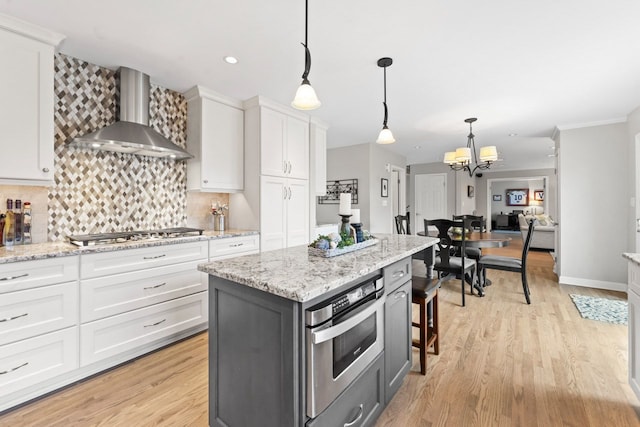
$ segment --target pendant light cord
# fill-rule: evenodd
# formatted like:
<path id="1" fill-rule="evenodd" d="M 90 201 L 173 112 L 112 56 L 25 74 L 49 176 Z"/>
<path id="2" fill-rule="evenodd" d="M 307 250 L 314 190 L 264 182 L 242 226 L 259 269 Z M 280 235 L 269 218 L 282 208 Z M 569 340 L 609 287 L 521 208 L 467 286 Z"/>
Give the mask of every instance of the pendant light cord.
<path id="1" fill-rule="evenodd" d="M 310 71 L 311 62 L 311 58 L 310 53 L 308 46 L 308 0 L 305 0 L 305 40 L 302 44 L 305 49 L 305 68 L 302 77 L 303 81 L 302 84 L 310 84 L 307 78 Z"/>
<path id="2" fill-rule="evenodd" d="M 384 91 L 384 99 L 383 103 L 384 109 L 384 113 L 383 128 L 386 128 L 387 126 L 388 114 L 388 110 L 386 100 L 386 70 L 387 66 L 384 66 L 383 68 L 384 74 L 383 72 L 384 78 L 384 85 L 383 83 Z"/>

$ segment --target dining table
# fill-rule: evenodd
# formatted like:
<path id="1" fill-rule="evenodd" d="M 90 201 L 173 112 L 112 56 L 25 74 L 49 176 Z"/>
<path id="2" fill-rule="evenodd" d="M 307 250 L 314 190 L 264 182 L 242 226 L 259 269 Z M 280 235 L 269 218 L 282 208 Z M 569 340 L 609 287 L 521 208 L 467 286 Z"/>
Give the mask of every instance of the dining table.
<path id="1" fill-rule="evenodd" d="M 474 231 L 465 234 L 465 247 L 482 248 L 498 248 L 508 246 L 512 239 L 505 233 Z M 450 233 L 451 241 L 454 246 L 461 246 L 462 242 L 462 234 Z M 415 234 L 420 236 L 438 237 L 437 231 L 420 231 Z M 480 286 L 475 288 L 478 290 L 480 296 L 484 296 L 483 287 L 491 285 L 491 281 L 488 279 Z M 427 277 L 433 278 L 433 270 L 431 266 L 431 269 L 427 268 Z M 430 262 L 433 267 L 433 260 L 426 259 L 425 263 Z M 426 255 L 432 255 L 430 253 Z"/>

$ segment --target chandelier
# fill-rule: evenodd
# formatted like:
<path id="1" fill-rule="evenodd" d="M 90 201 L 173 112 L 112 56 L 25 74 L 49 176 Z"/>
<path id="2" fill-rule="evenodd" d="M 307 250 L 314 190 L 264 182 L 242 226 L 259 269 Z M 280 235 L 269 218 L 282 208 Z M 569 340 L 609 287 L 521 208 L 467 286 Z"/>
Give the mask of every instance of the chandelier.
<path id="1" fill-rule="evenodd" d="M 465 170 L 469 172 L 469 176 L 473 176 L 476 170 L 484 170 L 489 169 L 492 163 L 498 159 L 496 146 L 489 146 L 481 147 L 480 151 L 479 162 L 475 146 L 474 135 L 472 131 L 472 123 L 478 120 L 476 118 L 468 118 L 463 121 L 469 124 L 470 130 L 466 147 L 457 148 L 455 152 L 446 152 L 444 156 L 444 163 L 449 165 L 451 169 L 456 171 Z"/>

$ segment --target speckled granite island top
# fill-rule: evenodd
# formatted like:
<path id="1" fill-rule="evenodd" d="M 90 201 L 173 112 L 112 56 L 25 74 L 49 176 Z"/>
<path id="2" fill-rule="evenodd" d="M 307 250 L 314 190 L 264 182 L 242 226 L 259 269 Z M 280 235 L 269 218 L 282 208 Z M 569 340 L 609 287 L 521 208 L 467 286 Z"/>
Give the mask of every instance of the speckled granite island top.
<path id="1" fill-rule="evenodd" d="M 326 258 L 310 255 L 306 246 L 298 246 L 286 249 L 270 251 L 202 264 L 197 267 L 200 271 L 295 301 L 305 302 L 348 283 L 357 278 L 384 267 L 436 244 L 438 239 L 429 237 L 379 234 L 375 236 L 381 241 L 373 246 L 342 255 Z"/>
<path id="2" fill-rule="evenodd" d="M 637 265 L 640 265 L 640 253 L 623 253 L 623 258 L 625 258 L 634 263 Z"/>
<path id="3" fill-rule="evenodd" d="M 223 231 L 205 230 L 202 235 L 181 237 L 165 239 L 152 239 L 100 245 L 93 245 L 82 247 L 66 242 L 50 242 L 25 245 L 16 245 L 11 248 L 0 247 L 0 264 L 23 261 L 34 260 L 83 254 L 114 251 L 192 242 L 204 240 L 210 240 L 235 237 L 258 234 L 258 232 L 253 230 L 237 230 L 236 229 Z"/>

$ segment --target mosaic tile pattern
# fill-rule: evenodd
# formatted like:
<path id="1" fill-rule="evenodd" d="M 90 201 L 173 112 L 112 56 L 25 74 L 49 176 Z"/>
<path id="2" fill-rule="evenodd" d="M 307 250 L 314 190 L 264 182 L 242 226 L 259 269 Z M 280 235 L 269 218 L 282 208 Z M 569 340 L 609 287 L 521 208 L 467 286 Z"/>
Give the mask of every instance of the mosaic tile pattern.
<path id="1" fill-rule="evenodd" d="M 55 172 L 55 184 L 49 191 L 49 210 L 48 237 L 50 241 L 64 240 L 68 235 L 181 226 L 186 226 L 186 163 L 149 157 L 73 148 L 66 145 L 75 136 L 92 132 L 114 122 L 117 116 L 118 85 L 116 72 L 58 53 L 55 58 Z M 159 87 L 151 86 L 150 125 L 179 146 L 186 147 L 186 128 L 187 104 L 182 94 Z"/>

